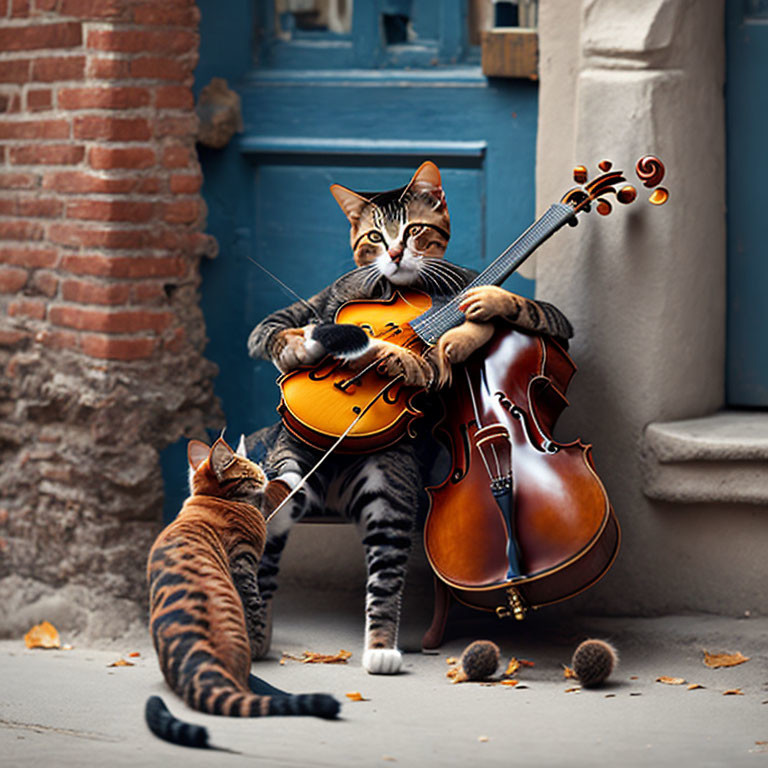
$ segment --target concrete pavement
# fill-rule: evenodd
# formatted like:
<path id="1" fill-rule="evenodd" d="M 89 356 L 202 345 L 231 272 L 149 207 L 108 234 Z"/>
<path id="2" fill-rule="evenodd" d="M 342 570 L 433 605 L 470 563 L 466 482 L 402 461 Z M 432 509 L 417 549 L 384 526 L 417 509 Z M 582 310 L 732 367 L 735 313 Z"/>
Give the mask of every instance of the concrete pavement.
<path id="1" fill-rule="evenodd" d="M 311 593 L 306 591 L 279 593 L 271 658 L 254 665 L 254 673 L 289 691 L 329 691 L 344 701 L 341 720 L 332 723 L 311 718 L 267 718 L 248 721 L 200 715 L 187 709 L 165 686 L 146 633 L 84 648 L 74 637 L 74 650 L 26 650 L 21 638 L 0 642 L 0 763 L 4 766 L 164 766 L 171 760 L 183 760 L 189 768 L 206 765 L 313 766 L 569 766 L 768 766 L 768 619 L 709 616 L 571 619 L 544 610 L 522 623 L 502 623 L 479 614 L 454 615 L 454 634 L 436 656 L 418 653 L 419 638 L 427 622 L 406 610 L 402 644 L 407 650 L 404 675 L 373 678 L 360 669 L 362 595 L 358 593 Z M 519 687 L 470 683 L 454 685 L 446 678 L 446 657 L 459 654 L 470 640 L 489 636 L 501 644 L 504 664 L 512 655 L 534 661 L 536 666 L 519 671 Z M 160 693 L 173 713 L 208 726 L 212 742 L 238 753 L 200 751 L 171 746 L 150 735 L 143 722 L 144 701 L 151 694 Z M 577 643 L 589 635 L 612 640 L 621 653 L 621 664 L 605 688 L 566 692 L 575 685 L 561 673 Z M 354 652 L 348 665 L 279 664 L 280 652 L 335 652 L 342 648 Z M 703 665 L 702 651 L 741 651 L 750 661 L 734 668 L 713 670 Z M 705 686 L 695 690 L 654 682 L 662 674 Z M 112 662 L 138 650 L 133 667 L 108 667 Z M 350 702 L 344 695 L 358 690 L 368 701 Z M 744 695 L 722 695 L 737 687 Z"/>

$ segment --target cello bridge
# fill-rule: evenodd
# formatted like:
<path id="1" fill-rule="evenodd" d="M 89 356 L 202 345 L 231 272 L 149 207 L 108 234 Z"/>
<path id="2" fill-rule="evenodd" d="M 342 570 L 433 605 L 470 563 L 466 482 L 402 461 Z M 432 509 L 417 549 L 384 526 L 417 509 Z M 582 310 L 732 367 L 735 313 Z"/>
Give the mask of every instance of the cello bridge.
<path id="1" fill-rule="evenodd" d="M 505 591 L 507 598 L 507 605 L 503 606 L 498 606 L 495 611 L 498 618 L 507 618 L 513 615 L 516 620 L 524 620 L 527 609 L 518 590 L 513 587 L 508 587 Z"/>

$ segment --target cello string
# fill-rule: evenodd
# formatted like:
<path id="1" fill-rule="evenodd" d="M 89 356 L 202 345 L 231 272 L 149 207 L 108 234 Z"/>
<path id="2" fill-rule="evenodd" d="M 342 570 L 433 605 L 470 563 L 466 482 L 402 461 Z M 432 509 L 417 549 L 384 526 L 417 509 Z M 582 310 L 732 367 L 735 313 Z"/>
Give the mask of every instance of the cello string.
<path id="1" fill-rule="evenodd" d="M 328 458 L 355 426 L 366 414 L 375 403 L 392 388 L 395 383 L 404 378 L 402 373 L 386 384 L 362 410 L 333 444 L 326 451 L 312 468 L 301 478 L 297 484 L 280 504 L 270 513 L 265 522 L 268 524 L 274 517 L 303 486 L 306 482 Z"/>
<path id="2" fill-rule="evenodd" d="M 482 422 L 480 418 L 474 392 L 472 388 L 471 381 L 468 370 L 465 365 L 464 371 L 475 417 L 475 422 L 480 430 L 482 427 Z M 492 480 L 493 476 L 483 451 L 476 443 L 476 447 L 490 479 Z"/>

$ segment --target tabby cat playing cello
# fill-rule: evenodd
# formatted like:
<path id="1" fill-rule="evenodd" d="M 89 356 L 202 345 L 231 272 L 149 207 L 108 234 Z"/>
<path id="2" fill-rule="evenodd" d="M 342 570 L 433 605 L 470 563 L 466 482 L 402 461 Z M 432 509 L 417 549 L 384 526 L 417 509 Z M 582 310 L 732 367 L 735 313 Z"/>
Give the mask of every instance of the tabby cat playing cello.
<path id="1" fill-rule="evenodd" d="M 219 439 L 210 447 L 194 439 L 188 446 L 191 494 L 176 519 L 161 532 L 149 553 L 148 570 L 151 633 L 163 675 L 171 688 L 191 707 L 210 714 L 246 717 L 273 715 L 311 715 L 333 719 L 340 709 L 337 700 L 326 694 L 289 695 L 250 675 L 252 653 L 250 637 L 260 602 L 255 575 L 267 535 L 263 514 L 252 502 L 260 498 L 266 507 L 274 506 L 273 495 L 279 495 L 280 485 L 268 484 L 263 470 Z M 185 724 L 170 715 L 159 697 L 153 696 L 147 701 L 146 718 L 150 729 L 163 739 L 190 746 L 207 746 L 207 734 L 204 727 Z"/>
<path id="2" fill-rule="evenodd" d="M 450 235 L 450 219 L 438 168 L 426 161 L 403 188 L 379 193 L 359 193 L 336 184 L 330 190 L 349 220 L 352 251 L 356 267 L 316 295 L 271 314 L 254 328 L 247 342 L 250 356 L 270 359 L 282 373 L 318 362 L 328 351 L 322 340 L 342 304 L 355 299 L 387 299 L 400 288 L 413 288 L 428 294 L 437 303 L 462 291 L 477 273 L 443 260 Z M 271 522 L 258 577 L 263 603 L 258 630 L 262 640 L 253 647 L 260 655 L 268 652 L 271 628 L 270 611 L 281 556 L 291 525 L 309 512 L 321 514 L 327 509 L 340 513 L 357 524 L 365 550 L 367 570 L 363 667 L 372 674 L 392 674 L 401 670 L 402 658 L 397 646 L 400 607 L 413 528 L 424 484 L 413 441 L 408 439 L 366 455 L 332 455 Z M 432 357 L 426 358 L 382 340 L 371 338 L 363 350 L 341 350 L 350 367 L 361 367 L 378 358 L 382 371 L 392 376 L 403 375 L 405 384 L 426 388 L 448 380 L 451 364 L 461 362 L 489 339 L 493 329 L 488 320 L 501 317 L 522 328 L 567 339 L 573 334 L 569 322 L 554 306 L 520 297 L 492 285 L 467 290 L 460 306 L 468 321 L 444 334 Z M 284 426 L 251 435 L 247 445 L 268 444 L 267 471 L 293 488 L 317 461 L 321 453 L 292 436 Z"/>

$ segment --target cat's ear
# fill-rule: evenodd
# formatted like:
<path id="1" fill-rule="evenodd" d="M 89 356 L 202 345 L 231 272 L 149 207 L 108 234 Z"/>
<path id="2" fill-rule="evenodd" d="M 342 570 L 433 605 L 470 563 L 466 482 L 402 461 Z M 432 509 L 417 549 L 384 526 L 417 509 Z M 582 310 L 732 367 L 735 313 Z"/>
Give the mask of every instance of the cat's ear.
<path id="1" fill-rule="evenodd" d="M 442 183 L 441 176 L 438 168 L 432 161 L 425 161 L 417 170 L 407 186 L 409 188 L 415 184 L 420 184 L 429 185 L 436 188 L 442 188 Z"/>
<path id="2" fill-rule="evenodd" d="M 187 455 L 190 466 L 193 470 L 197 470 L 201 463 L 207 459 L 210 453 L 210 447 L 204 443 L 198 440 L 191 440 L 188 445 Z"/>
<path id="3" fill-rule="evenodd" d="M 403 196 L 409 191 L 428 192 L 434 196 L 440 206 L 445 205 L 445 199 L 440 172 L 436 165 L 430 161 L 425 161 L 417 170 L 405 188 Z"/>
<path id="4" fill-rule="evenodd" d="M 223 472 L 226 468 L 232 462 L 236 455 L 230 446 L 223 440 L 220 437 L 214 444 L 210 451 L 211 462 L 211 466 L 217 478 L 221 478 Z"/>
<path id="5" fill-rule="evenodd" d="M 329 188 L 332 194 L 340 206 L 351 223 L 355 223 L 359 220 L 362 210 L 370 201 L 352 190 L 338 184 L 334 184 Z"/>

